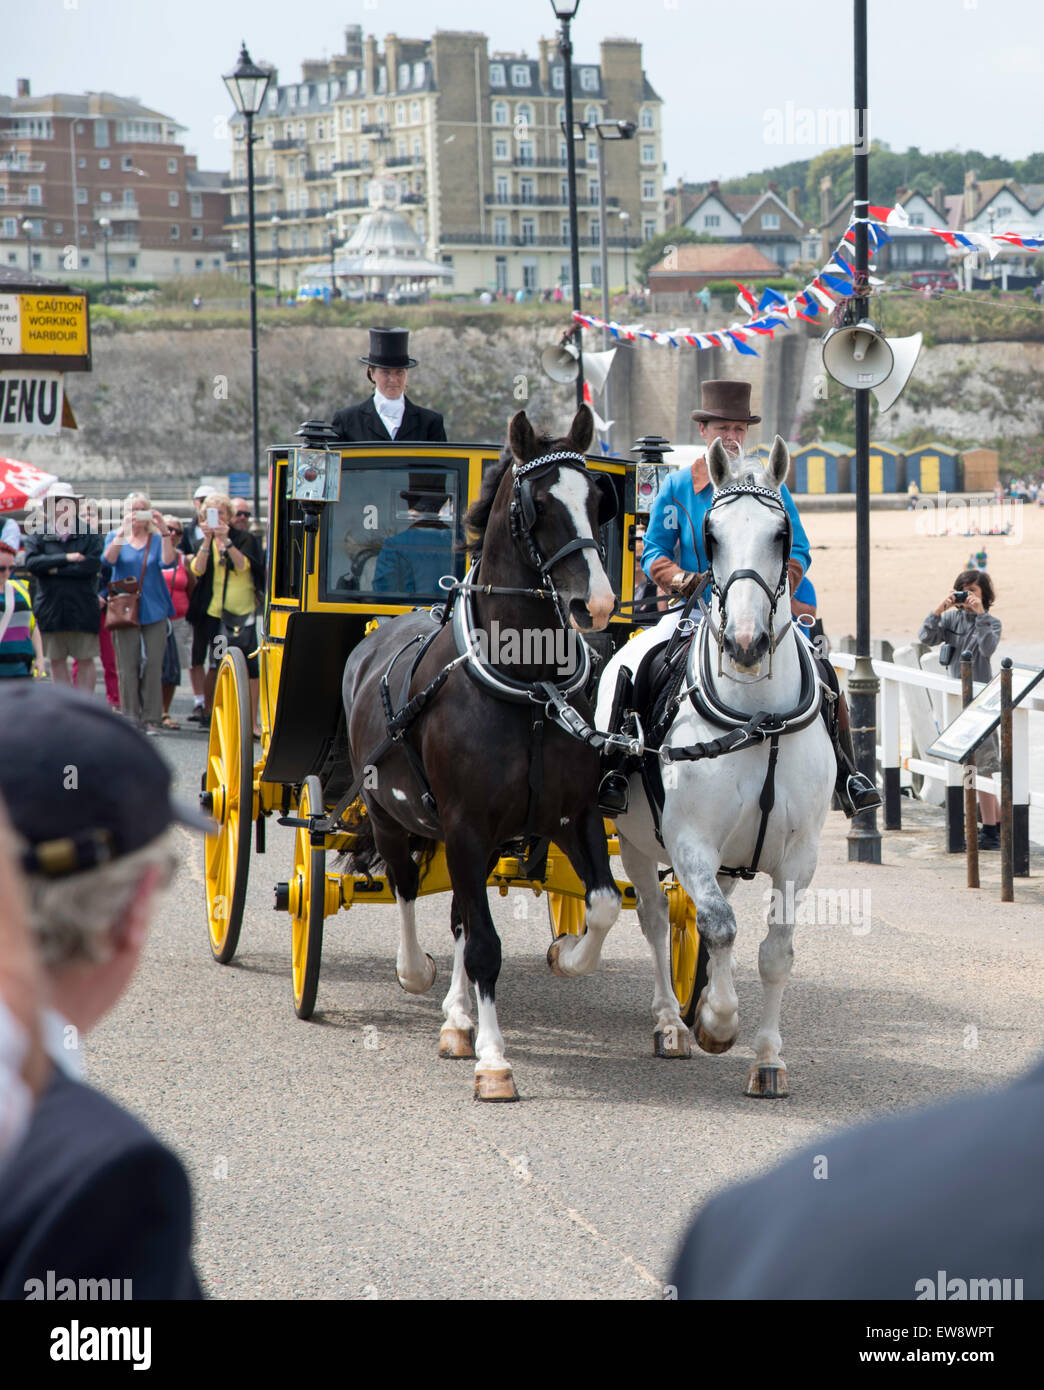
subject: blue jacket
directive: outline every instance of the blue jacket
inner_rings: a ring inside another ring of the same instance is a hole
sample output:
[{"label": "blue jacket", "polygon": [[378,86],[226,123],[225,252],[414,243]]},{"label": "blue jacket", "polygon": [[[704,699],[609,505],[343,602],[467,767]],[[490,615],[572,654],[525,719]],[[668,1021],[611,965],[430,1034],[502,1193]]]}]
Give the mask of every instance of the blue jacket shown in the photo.
[{"label": "blue jacket", "polygon": [[[709,482],[697,495],[693,487],[691,467],[686,466],[675,470],[660,489],[652,507],[644,541],[642,567],[648,575],[653,561],[665,558],[677,563],[684,571],[701,572],[708,567],[702,546],[703,518],[713,500],[713,485]],[[783,485],[781,492],[783,502],[790,517],[793,531],[791,555],[807,572],[810,565],[810,546],[794,502],[787,488]],[[680,556],[675,556],[675,548],[680,545]]]}]

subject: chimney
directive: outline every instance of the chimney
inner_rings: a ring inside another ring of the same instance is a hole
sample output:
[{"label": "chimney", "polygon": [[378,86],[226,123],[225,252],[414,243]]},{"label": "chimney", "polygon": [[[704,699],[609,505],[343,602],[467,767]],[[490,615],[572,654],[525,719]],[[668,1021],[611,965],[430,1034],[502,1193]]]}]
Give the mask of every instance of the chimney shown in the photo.
[{"label": "chimney", "polygon": [[345,56],[349,61],[349,66],[361,66],[363,58],[363,47],[362,26],[357,24],[345,26]]},{"label": "chimney", "polygon": [[931,201],[933,206],[945,219],[946,211],[946,194],[945,185],[940,183],[933,186],[931,193]]},{"label": "chimney", "polygon": [[965,172],[964,183],[964,220],[967,221],[974,217],[979,210],[981,198],[981,191],[977,179],[977,171],[971,170]]},{"label": "chimney", "polygon": [[825,229],[827,223],[829,222],[832,210],[832,179],[830,175],[825,175],[820,181],[820,216],[821,230]]},{"label": "chimney", "polygon": [[377,62],[377,41],[375,35],[366,35],[364,42],[365,93],[369,97],[373,97],[377,91],[377,80],[376,76]]},{"label": "chimney", "polygon": [[796,217],[800,217],[800,195],[801,191],[798,186],[793,186],[788,189],[786,199],[788,208]]},{"label": "chimney", "polygon": [[897,204],[901,203],[904,198],[907,197],[910,191],[905,185],[898,185],[895,190],[895,203]]},{"label": "chimney", "polygon": [[708,185],[708,192],[714,194],[719,194],[719,180],[711,180]]},{"label": "chimney", "polygon": [[542,92],[549,94],[551,90],[550,67],[551,50],[557,51],[557,45],[551,40],[540,37],[539,42],[539,79]]},{"label": "chimney", "polygon": [[18,98],[28,98],[30,95],[30,80],[27,78],[19,78],[17,81],[17,89],[16,94]]},{"label": "chimney", "polygon": [[772,193],[778,195],[779,191],[779,184],[775,181],[770,181],[767,185],[767,191]]},{"label": "chimney", "polygon": [[397,35],[390,34],[385,36],[384,50],[388,76],[388,88],[389,94],[395,94],[398,90],[397,81],[400,56],[400,42]]}]

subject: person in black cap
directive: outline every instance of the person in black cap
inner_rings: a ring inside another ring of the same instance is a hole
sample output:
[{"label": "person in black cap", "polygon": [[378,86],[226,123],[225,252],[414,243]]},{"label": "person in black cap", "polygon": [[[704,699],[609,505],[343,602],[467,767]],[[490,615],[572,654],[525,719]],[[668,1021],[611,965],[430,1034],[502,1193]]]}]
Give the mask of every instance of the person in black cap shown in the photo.
[{"label": "person in black cap", "polygon": [[88,1279],[123,1280],[122,1298],[200,1298],[201,1292],[191,1263],[192,1207],[188,1178],[179,1160],[134,1117],[83,1082],[79,1039],[119,1002],[138,964],[157,897],[177,863],[166,833],[175,822],[203,831],[211,826],[203,814],[171,801],[169,768],[140,731],[90,697],[69,689],[20,681],[0,691],[0,794],[9,808],[13,854],[25,880],[30,930],[44,974],[43,1038],[55,1070],[36,1107],[26,1136],[0,1173],[0,1299],[53,1298],[56,1279],[65,1291]]},{"label": "person in black cap", "polygon": [[399,493],[409,508],[409,524],[406,530],[386,540],[378,555],[373,584],[376,593],[440,595],[439,578],[455,571],[451,527],[439,516],[449,496],[446,473],[410,472],[408,488]]},{"label": "person in black cap", "polygon": [[445,441],[447,437],[442,416],[435,411],[418,406],[405,396],[407,370],[418,364],[408,353],[408,330],[381,327],[369,329],[370,345],[368,355],[360,359],[367,367],[367,378],[374,386],[374,394],[364,402],[336,412],[331,423],[340,440],[359,442],[397,440],[412,441]]}]

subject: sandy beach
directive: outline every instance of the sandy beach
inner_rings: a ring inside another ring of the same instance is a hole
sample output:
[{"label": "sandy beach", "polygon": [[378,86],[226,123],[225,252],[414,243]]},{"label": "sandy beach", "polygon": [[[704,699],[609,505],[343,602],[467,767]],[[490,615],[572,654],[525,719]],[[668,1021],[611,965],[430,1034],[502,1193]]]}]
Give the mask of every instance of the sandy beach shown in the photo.
[{"label": "sandy beach", "polygon": [[[945,519],[952,530],[970,524],[987,525],[1001,515],[1014,526],[1010,536],[934,534],[939,522],[939,511],[871,511],[871,629],[874,637],[886,638],[898,646],[914,639],[926,614],[941,602],[952,587],[954,579],[976,551],[984,547],[997,597],[993,611],[1003,624],[1002,650],[1022,659],[1044,658],[1044,620],[1041,609],[1044,574],[1044,507],[1032,505],[987,509],[977,503],[962,510],[952,498]],[[813,550],[810,577],[816,588],[820,614],[832,639],[856,631],[855,512],[805,511],[802,517]]]}]

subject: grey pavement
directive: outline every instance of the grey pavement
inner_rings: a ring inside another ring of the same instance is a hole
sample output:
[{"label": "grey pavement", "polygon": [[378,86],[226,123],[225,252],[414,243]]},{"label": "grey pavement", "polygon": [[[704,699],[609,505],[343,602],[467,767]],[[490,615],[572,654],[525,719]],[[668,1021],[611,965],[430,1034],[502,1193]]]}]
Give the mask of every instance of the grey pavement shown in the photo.
[{"label": "grey pavement", "polygon": [[[393,977],[398,915],[393,907],[359,906],[328,920],[316,1017],[304,1024],[292,1012],[289,974],[289,918],[272,910],[272,885],[290,873],[291,832],[269,824],[267,855],[253,858],[246,915],[238,956],[228,968],[213,963],[207,944],[200,843],[180,829],[181,871],[154,926],[141,971],[121,1005],[86,1041],[88,1079],[137,1112],[183,1156],[196,1199],[196,1260],[208,1294],[217,1298],[659,1298],[685,1224],[709,1193],[766,1167],[833,1128],[1015,1076],[1044,1049],[1038,990],[1044,959],[1041,879],[1016,880],[1016,903],[1000,905],[995,855],[984,861],[984,889],[963,888],[963,860],[944,855],[940,814],[904,800],[907,830],[885,836],[883,867],[847,863],[844,818],[830,814],[814,888],[846,892],[858,909],[869,891],[870,922],[798,927],[794,973],[784,1001],[783,1032],[792,1096],[779,1103],[750,1101],[742,1093],[760,1001],[756,962],[766,878],[736,889],[741,1039],[728,1055],[667,1062],[652,1058],[651,965],[633,913],[624,912],[608,940],[602,972],[581,982],[553,978],[543,959],[549,939],[545,901],[519,891],[491,899],[505,954],[497,1005],[523,1101],[516,1105],[476,1105],[469,1062],[438,1061],[436,1046],[451,959],[447,896],[420,900],[420,940],[438,962],[439,977],[430,997],[407,997]],[[186,797],[196,794],[205,736],[186,731],[158,737]]]}]

